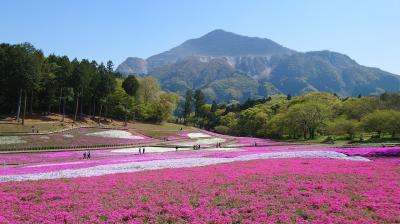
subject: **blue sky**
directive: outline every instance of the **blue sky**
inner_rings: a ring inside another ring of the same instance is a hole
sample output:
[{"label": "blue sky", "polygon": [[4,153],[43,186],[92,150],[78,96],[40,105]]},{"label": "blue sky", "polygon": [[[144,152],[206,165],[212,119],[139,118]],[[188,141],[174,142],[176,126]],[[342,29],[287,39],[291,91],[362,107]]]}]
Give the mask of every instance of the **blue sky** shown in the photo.
[{"label": "blue sky", "polygon": [[117,65],[129,56],[147,57],[167,50],[189,39],[201,36],[208,32],[219,28],[239,34],[269,38],[287,47],[300,51],[322,50],[327,49],[347,54],[363,65],[378,67],[400,75],[400,0],[339,0],[331,1],[309,0],[279,0],[274,1],[262,0],[199,0],[195,1],[175,0],[108,0],[1,0],[0,5],[0,42],[14,43],[29,42],[40,48],[47,54],[52,53],[67,55],[71,58],[86,58],[104,61],[111,59]]}]

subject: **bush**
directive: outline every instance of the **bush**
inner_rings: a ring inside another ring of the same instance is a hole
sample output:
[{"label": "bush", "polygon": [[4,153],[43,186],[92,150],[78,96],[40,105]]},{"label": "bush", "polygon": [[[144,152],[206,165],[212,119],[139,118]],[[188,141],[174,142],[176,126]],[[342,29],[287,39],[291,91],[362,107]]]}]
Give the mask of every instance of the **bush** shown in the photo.
[{"label": "bush", "polygon": [[229,127],[221,125],[217,126],[213,129],[217,132],[223,134],[229,134],[230,132],[230,131]]}]

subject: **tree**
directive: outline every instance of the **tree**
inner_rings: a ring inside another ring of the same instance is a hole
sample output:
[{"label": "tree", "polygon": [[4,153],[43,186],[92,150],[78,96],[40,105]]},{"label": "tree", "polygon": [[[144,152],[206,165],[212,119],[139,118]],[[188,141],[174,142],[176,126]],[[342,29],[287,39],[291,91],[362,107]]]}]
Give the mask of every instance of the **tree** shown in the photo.
[{"label": "tree", "polygon": [[212,101],[211,110],[212,113],[215,113],[216,112],[218,108],[218,103],[217,105],[216,101]]},{"label": "tree", "polygon": [[196,90],[195,93],[194,97],[195,101],[195,116],[197,117],[201,117],[202,115],[201,107],[202,109],[202,107],[205,103],[205,97],[202,91],[200,90]]},{"label": "tree", "polygon": [[193,91],[190,89],[186,91],[185,98],[184,109],[184,113],[183,111],[184,118],[188,118],[192,112],[193,104]]},{"label": "tree", "polygon": [[229,129],[229,133],[234,134],[238,133],[238,127],[237,129],[238,121],[237,116],[234,112],[230,112],[220,117],[220,125],[223,126],[228,127]]},{"label": "tree", "polygon": [[396,133],[398,133],[400,129],[400,113],[399,111],[391,110],[377,110],[375,111],[370,113],[364,116],[361,120],[363,129],[371,132],[376,132],[379,137],[381,137],[383,133],[390,133],[394,138],[396,135]]},{"label": "tree", "polygon": [[133,96],[135,95],[139,88],[139,82],[134,75],[128,75],[123,82],[122,85],[123,88],[128,95]]},{"label": "tree", "polygon": [[312,102],[307,102],[305,103],[297,104],[291,107],[288,112],[289,120],[290,121],[289,125],[296,128],[296,129],[300,128],[302,130],[304,139],[307,139],[307,133],[309,139],[314,139],[316,131],[323,126],[325,121],[328,117],[329,110],[327,106],[320,103]]},{"label": "tree", "polygon": [[362,127],[363,127],[365,131],[376,132],[378,137],[381,137],[382,133],[391,131],[390,124],[392,116],[392,112],[388,110],[377,110],[375,111],[370,113],[366,115],[361,119]]},{"label": "tree", "polygon": [[15,102],[17,102],[17,117],[20,117],[21,105],[21,100],[19,99],[23,91],[29,92],[37,91],[39,84],[39,78],[41,70],[41,64],[42,52],[36,49],[28,43],[15,45],[1,44],[0,57],[0,103],[2,110],[10,110],[15,112]]},{"label": "tree", "polygon": [[137,92],[137,98],[142,102],[146,104],[151,103],[156,101],[161,90],[158,80],[150,76],[145,76],[147,77],[141,78],[139,80],[139,88]]},{"label": "tree", "polygon": [[327,123],[327,133],[333,135],[347,135],[348,140],[352,140],[357,132],[359,127],[359,122],[356,120],[351,120],[347,119],[344,117],[340,117],[336,119]]},{"label": "tree", "polygon": [[239,116],[238,123],[238,127],[240,127],[240,133],[247,136],[265,136],[266,126],[269,119],[268,113],[263,108],[257,107],[253,107],[242,111],[241,111]]},{"label": "tree", "polygon": [[176,105],[178,98],[177,94],[171,93],[162,92],[159,97],[159,101],[154,104],[155,116],[152,118],[154,122],[160,123],[161,122],[168,120],[173,112],[176,108]]},{"label": "tree", "polygon": [[363,98],[351,98],[343,102],[340,107],[340,113],[346,116],[347,118],[352,119],[360,120],[363,116],[377,109],[379,105],[377,99],[373,98],[365,97],[361,97]]},{"label": "tree", "polygon": [[[134,75],[130,75],[123,81],[122,86],[126,93],[130,96],[134,96],[138,90],[139,88],[139,83],[135,76]],[[128,112],[126,108],[125,111],[125,126],[127,123],[127,114]],[[126,106],[128,103],[127,101],[127,103]],[[125,107],[127,108],[127,106]]]},{"label": "tree", "polygon": [[392,138],[395,138],[396,136],[400,131],[400,111],[391,110],[390,112],[391,114],[389,121],[388,120],[389,126],[389,132],[391,132],[392,136]]},{"label": "tree", "polygon": [[113,73],[113,69],[114,65],[112,61],[110,59],[108,62],[107,60],[106,69],[107,67],[107,71],[110,75],[111,74]]}]

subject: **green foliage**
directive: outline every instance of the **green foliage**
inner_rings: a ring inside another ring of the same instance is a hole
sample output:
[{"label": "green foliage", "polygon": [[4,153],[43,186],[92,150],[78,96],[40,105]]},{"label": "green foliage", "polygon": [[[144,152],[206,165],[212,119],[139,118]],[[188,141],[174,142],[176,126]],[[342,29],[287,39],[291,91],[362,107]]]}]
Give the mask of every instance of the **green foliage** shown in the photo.
[{"label": "green foliage", "polygon": [[161,91],[158,81],[150,76],[137,80],[135,76],[129,76],[124,80],[120,80],[121,76],[113,71],[113,61],[108,61],[106,65],[85,59],[79,60],[75,59],[71,61],[65,56],[50,55],[46,58],[41,51],[36,49],[29,43],[14,45],[0,44],[0,113],[10,113],[14,114],[21,105],[19,98],[21,92],[28,96],[27,106],[36,112],[46,114],[54,112],[70,114],[74,113],[76,118],[77,113],[102,117],[110,117],[122,119],[126,117],[130,119],[136,118],[154,122],[160,122],[169,119],[175,110],[177,99],[177,95]]},{"label": "green foliage", "polygon": [[202,91],[200,90],[196,90],[195,93],[194,97],[195,101],[195,116],[200,117],[204,116],[203,115],[203,113],[202,108],[205,103],[205,97]]},{"label": "green foliage", "polygon": [[139,83],[139,87],[137,93],[137,97],[141,103],[148,104],[150,104],[158,99],[159,95],[158,95],[161,91],[161,89],[158,80],[150,76],[146,76],[146,77],[138,79]]},{"label": "green foliage", "polygon": [[217,132],[223,134],[229,134],[230,130],[229,127],[221,125],[217,126],[213,129]]},{"label": "green foliage", "polygon": [[134,75],[128,75],[123,82],[122,85],[123,88],[128,95],[133,96],[135,95],[139,87],[139,82]]},{"label": "green foliage", "polygon": [[356,120],[346,119],[346,118],[342,116],[328,122],[326,130],[327,134],[332,135],[340,136],[343,135],[347,135],[348,139],[351,140],[353,139],[355,135],[359,130],[360,123]]},{"label": "green foliage", "polygon": [[190,89],[186,91],[185,97],[184,110],[183,115],[185,118],[189,117],[192,112],[193,106],[193,91]]},{"label": "green foliage", "polygon": [[377,133],[378,138],[379,137],[384,133],[390,133],[394,137],[399,130],[400,124],[400,111],[386,110],[377,110],[375,111],[370,113],[363,117],[361,121],[362,122],[362,126],[364,130]]},{"label": "green foliage", "polygon": [[224,134],[277,138],[304,139],[316,139],[318,135],[329,135],[333,140],[337,136],[344,136],[351,141],[358,135],[362,136],[363,132],[374,133],[378,136],[383,136],[383,134],[391,134],[393,138],[399,134],[400,126],[400,111],[396,110],[400,97],[400,93],[384,94],[379,97],[372,96],[357,98],[347,98],[343,100],[336,95],[329,93],[313,92],[304,95],[292,97],[289,101],[287,96],[274,96],[263,100],[257,101],[249,99],[243,104],[219,105],[214,104],[210,107],[208,104],[202,108],[205,114],[201,119],[195,120],[195,123]]}]

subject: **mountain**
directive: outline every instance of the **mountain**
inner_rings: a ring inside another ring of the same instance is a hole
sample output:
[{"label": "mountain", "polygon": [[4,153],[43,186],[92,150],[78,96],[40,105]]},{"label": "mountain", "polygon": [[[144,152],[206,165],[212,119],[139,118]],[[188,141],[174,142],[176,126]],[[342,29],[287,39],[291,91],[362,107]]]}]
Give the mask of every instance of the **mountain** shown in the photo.
[{"label": "mountain", "polygon": [[117,67],[117,71],[121,73],[122,74],[147,74],[148,72],[147,65],[147,61],[143,59],[136,57],[128,57],[126,60]]},{"label": "mountain", "polygon": [[386,91],[400,91],[400,76],[374,68],[362,66],[346,55],[329,51],[298,52],[282,46],[275,42],[266,38],[248,37],[221,30],[215,30],[199,38],[186,41],[180,45],[162,53],[144,59],[128,57],[116,70],[123,74],[150,74],[159,79],[163,88],[183,95],[187,89],[202,89],[208,100],[215,100],[220,102],[243,101],[250,97],[255,98],[279,93],[296,95],[311,91],[322,91],[333,92],[343,96],[376,94]]},{"label": "mountain", "polygon": [[180,59],[190,56],[194,56],[203,57],[204,59],[216,57],[226,57],[249,56],[268,56],[293,53],[293,51],[278,44],[268,39],[264,39],[255,37],[248,37],[239,35],[221,30],[215,30],[199,38],[186,41],[180,45],[166,52],[152,56],[147,59],[150,70],[163,65],[173,63]]}]

